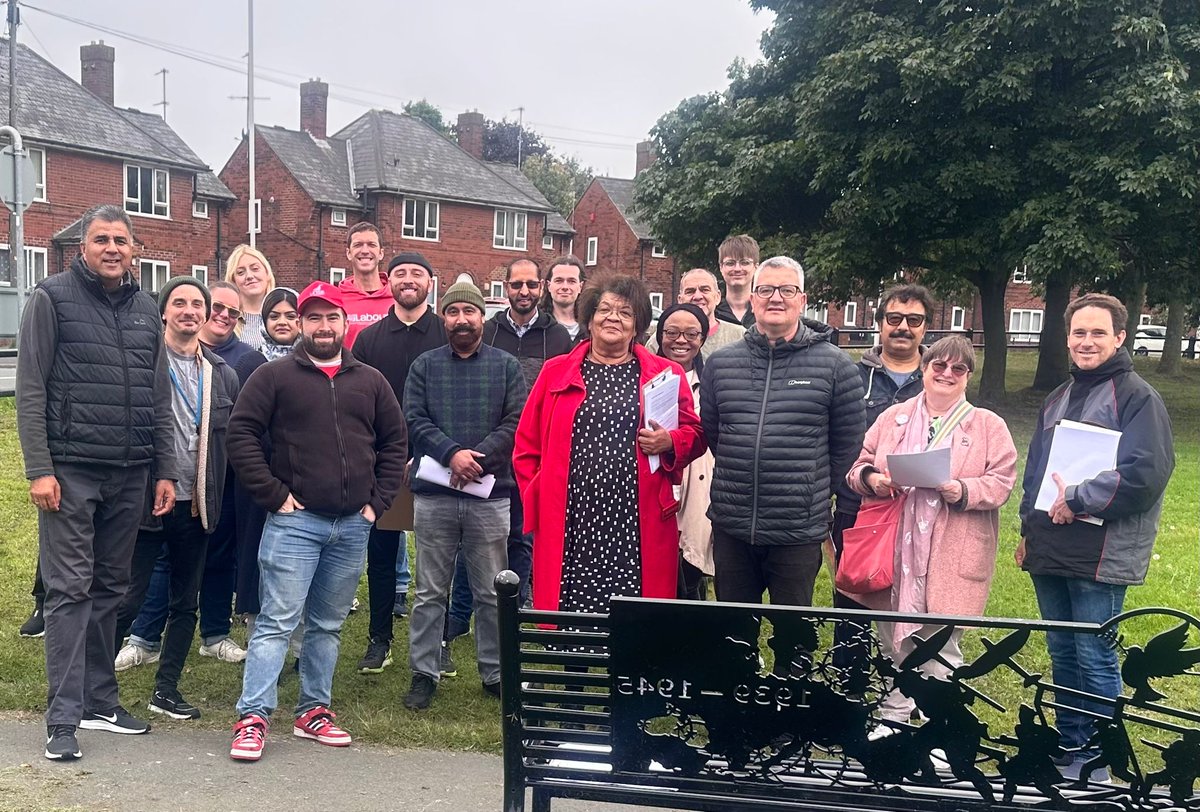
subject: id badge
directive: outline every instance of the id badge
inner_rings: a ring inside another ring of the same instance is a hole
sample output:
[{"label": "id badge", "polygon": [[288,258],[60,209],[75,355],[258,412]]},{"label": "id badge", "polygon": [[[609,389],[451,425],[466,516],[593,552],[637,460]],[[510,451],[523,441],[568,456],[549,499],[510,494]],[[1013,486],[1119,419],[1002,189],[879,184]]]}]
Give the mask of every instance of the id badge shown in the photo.
[{"label": "id badge", "polygon": [[199,434],[194,434],[189,437],[188,452],[197,452],[199,448]]}]

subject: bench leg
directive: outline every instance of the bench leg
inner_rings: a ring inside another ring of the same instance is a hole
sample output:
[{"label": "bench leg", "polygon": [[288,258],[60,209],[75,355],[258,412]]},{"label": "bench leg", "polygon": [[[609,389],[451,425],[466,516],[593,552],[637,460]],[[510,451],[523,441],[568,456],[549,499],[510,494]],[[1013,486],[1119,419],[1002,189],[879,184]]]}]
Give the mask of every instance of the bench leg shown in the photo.
[{"label": "bench leg", "polygon": [[539,787],[534,787],[532,791],[533,795],[532,812],[551,812],[551,803],[552,797],[549,792]]}]

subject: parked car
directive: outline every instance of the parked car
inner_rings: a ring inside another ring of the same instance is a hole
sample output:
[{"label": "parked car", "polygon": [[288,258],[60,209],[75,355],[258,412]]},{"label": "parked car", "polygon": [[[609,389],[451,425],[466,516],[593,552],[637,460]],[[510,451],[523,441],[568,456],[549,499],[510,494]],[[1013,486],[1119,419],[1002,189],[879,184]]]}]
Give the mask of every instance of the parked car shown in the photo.
[{"label": "parked car", "polygon": [[507,299],[502,297],[485,297],[485,309],[486,307],[485,319],[490,320],[496,314],[503,311],[509,307],[509,303]]},{"label": "parked car", "polygon": [[[1163,350],[1166,332],[1166,327],[1161,325],[1146,324],[1139,327],[1134,336],[1133,353],[1139,356],[1160,355]],[[1181,353],[1188,353],[1190,338],[1184,337],[1181,341]]]}]

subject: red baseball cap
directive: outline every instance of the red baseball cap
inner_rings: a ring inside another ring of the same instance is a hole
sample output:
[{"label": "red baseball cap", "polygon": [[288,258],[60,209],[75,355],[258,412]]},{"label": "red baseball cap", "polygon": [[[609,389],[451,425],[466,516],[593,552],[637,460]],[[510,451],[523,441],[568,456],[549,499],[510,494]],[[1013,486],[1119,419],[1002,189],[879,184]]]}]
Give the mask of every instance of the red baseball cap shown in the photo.
[{"label": "red baseball cap", "polygon": [[317,281],[310,284],[299,294],[297,310],[302,313],[307,303],[313,300],[320,300],[340,309],[345,310],[341,291],[338,287],[327,282]]}]

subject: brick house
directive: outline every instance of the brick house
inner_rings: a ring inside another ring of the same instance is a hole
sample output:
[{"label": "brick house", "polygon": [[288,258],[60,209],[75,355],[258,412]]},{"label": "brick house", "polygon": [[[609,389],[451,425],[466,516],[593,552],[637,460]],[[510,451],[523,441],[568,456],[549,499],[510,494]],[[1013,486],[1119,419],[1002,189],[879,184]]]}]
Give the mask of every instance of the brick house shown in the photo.
[{"label": "brick house", "polygon": [[[459,117],[459,144],[446,138],[417,117],[371,109],[331,136],[326,134],[328,85],[314,80],[301,85],[301,129],[256,126],[256,244],[270,260],[281,284],[300,287],[315,279],[338,281],[347,275],[345,245],[350,226],[367,219],[381,228],[385,257],[404,251],[421,251],[437,272],[434,295],[465,271],[486,287],[498,277],[498,269],[516,257],[527,256],[543,261],[556,255],[570,239],[571,227],[516,168],[483,162],[483,115],[466,112]],[[238,198],[231,215],[239,225],[226,235],[226,247],[247,240],[248,143],[244,137],[219,175]]]},{"label": "brick house", "polygon": [[634,179],[595,177],[573,209],[570,221],[575,230],[575,254],[583,259],[588,268],[601,268],[635,276],[643,280],[650,292],[653,305],[660,308],[674,301],[677,290],[675,260],[656,239],[634,209],[633,199],[636,175],[653,162],[650,142],[638,143],[637,172]]},{"label": "brick house", "polygon": [[[134,266],[144,288],[155,291],[168,276],[185,274],[214,279],[222,262],[221,241],[233,195],[160,116],[113,106],[115,49],[101,42],[81,46],[81,85],[24,45],[17,45],[18,114],[16,123],[37,169],[36,197],[23,218],[27,285],[67,267],[78,252],[80,214],[97,203],[122,204],[133,220],[137,247]],[[8,259],[8,217],[0,217],[0,337],[16,335],[16,283]],[[0,114],[8,124],[8,41],[0,39]]]}]

